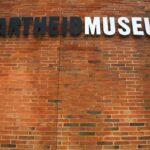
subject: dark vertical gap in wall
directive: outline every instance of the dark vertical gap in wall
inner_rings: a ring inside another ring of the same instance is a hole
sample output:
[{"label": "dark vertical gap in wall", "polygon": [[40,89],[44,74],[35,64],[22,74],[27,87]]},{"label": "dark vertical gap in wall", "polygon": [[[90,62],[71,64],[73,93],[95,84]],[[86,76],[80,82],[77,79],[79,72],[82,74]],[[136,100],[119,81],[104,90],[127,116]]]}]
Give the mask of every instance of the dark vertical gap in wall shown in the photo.
[{"label": "dark vertical gap in wall", "polygon": [[[59,100],[60,96],[58,95],[60,95],[59,91],[60,85],[60,57],[61,43],[61,35],[59,35],[59,41],[58,56],[58,61],[57,68],[58,74],[58,78],[57,93],[57,100]],[[60,102],[56,103],[56,107],[57,111],[56,109],[57,113],[56,111],[57,115],[56,113],[57,117],[56,115],[57,118],[56,119],[56,150],[58,150],[58,128],[59,124],[58,126],[59,122],[59,103]],[[60,5],[59,3],[60,8],[59,6],[60,10],[59,8],[60,14],[60,19],[62,16],[62,0],[60,0]]]}]

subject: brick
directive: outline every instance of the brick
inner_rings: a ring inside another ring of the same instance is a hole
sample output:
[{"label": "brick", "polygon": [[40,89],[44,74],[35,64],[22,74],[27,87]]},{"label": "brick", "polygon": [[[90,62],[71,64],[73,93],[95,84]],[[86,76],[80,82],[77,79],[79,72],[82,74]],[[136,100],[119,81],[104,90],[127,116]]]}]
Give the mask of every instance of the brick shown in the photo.
[{"label": "brick", "polygon": [[61,103],[62,101],[63,100],[51,99],[53,100],[48,100],[49,103]]},{"label": "brick", "polygon": [[97,64],[102,63],[98,60],[89,60],[88,63],[93,64]]},{"label": "brick", "polygon": [[96,123],[80,123],[80,127],[81,126],[93,127],[96,126]]},{"label": "brick", "polygon": [[106,119],[103,121],[108,122],[119,122],[119,119]]},{"label": "brick", "polygon": [[4,148],[15,148],[16,146],[16,144],[1,144],[1,147]]},{"label": "brick", "polygon": [[109,129],[113,131],[119,130],[119,128],[117,127],[113,127],[111,128]]},{"label": "brick", "polygon": [[150,107],[145,107],[145,110],[150,110]]},{"label": "brick", "polygon": [[65,123],[64,126],[68,127],[72,127],[79,126],[79,124],[77,123]]},{"label": "brick", "polygon": [[104,144],[103,148],[106,149],[119,149],[119,146],[106,146],[108,145],[105,146]]},{"label": "brick", "polygon": [[33,140],[34,138],[34,136],[19,136],[19,139],[26,140]]},{"label": "brick", "polygon": [[94,115],[98,115],[102,113],[99,111],[88,111],[89,114]]},{"label": "brick", "polygon": [[82,136],[94,136],[95,134],[95,132],[80,132],[79,135]]},{"label": "brick", "polygon": [[138,149],[149,149],[150,147],[150,145],[138,145]]},{"label": "brick", "polygon": [[130,123],[130,126],[144,126],[146,124],[142,123]]},{"label": "brick", "polygon": [[67,116],[64,117],[66,118],[75,118],[71,115],[67,115]]},{"label": "brick", "polygon": [[96,145],[113,145],[113,142],[102,141],[100,141],[96,143],[98,144]]},{"label": "brick", "polygon": [[141,136],[143,137],[139,137],[139,140],[150,140],[150,136]]}]

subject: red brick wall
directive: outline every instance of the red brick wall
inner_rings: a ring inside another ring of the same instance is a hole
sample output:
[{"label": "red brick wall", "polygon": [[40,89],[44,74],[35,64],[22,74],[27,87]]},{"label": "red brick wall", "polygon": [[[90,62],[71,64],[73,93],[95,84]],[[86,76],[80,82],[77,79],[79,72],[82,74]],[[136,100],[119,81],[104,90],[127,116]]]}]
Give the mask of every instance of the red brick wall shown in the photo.
[{"label": "red brick wall", "polygon": [[[144,37],[138,38],[131,36],[124,38],[118,35],[111,37],[86,37],[83,35],[76,37],[60,37],[52,38],[47,35],[43,37],[35,38],[32,34],[27,38],[22,36],[18,38],[14,37],[0,38],[0,150],[6,149],[23,150],[97,150],[105,149],[136,150],[138,149],[145,150],[150,150],[150,46],[149,37]],[[87,16],[125,16],[129,17],[136,16],[150,16],[150,0],[62,0],[4,0],[0,2],[0,16],[6,17],[17,16],[49,16],[56,15],[68,17],[78,15],[82,17]]]}]

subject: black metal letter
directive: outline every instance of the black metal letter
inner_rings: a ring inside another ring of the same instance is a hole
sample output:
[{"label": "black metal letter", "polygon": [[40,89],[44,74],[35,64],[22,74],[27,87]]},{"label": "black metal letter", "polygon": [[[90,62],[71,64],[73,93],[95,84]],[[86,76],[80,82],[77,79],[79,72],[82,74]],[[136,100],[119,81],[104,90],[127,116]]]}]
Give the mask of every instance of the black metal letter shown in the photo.
[{"label": "black metal letter", "polygon": [[21,22],[19,17],[11,17],[9,23],[8,35],[10,36],[14,35],[19,36],[20,34],[20,28]]},{"label": "black metal letter", "polygon": [[73,35],[79,35],[82,31],[82,21],[80,17],[70,17],[70,34]]},{"label": "black metal letter", "polygon": [[63,17],[62,20],[62,26],[61,33],[62,35],[66,35],[67,33],[67,17]]},{"label": "black metal letter", "polygon": [[28,36],[29,34],[29,29],[31,22],[32,24],[33,18],[34,17],[22,17],[24,27],[23,34],[23,35]]},{"label": "black metal letter", "polygon": [[35,36],[42,35],[46,34],[45,33],[46,23],[46,17],[42,17],[42,20],[40,20],[40,17],[36,17],[34,21],[34,27],[33,32]]},{"label": "black metal letter", "polygon": [[59,33],[58,29],[59,23],[59,17],[57,16],[52,16],[54,17],[49,17],[50,21],[49,19],[49,31],[48,32],[50,36],[57,36]]},{"label": "black metal letter", "polygon": [[0,18],[0,35],[4,36],[5,34],[6,36],[6,22],[5,18]]}]

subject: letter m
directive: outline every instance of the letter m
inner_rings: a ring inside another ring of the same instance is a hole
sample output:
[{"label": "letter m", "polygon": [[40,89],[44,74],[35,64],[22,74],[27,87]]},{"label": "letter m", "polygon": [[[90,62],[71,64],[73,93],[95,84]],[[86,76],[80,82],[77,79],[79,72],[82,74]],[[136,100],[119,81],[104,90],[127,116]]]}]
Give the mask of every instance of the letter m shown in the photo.
[{"label": "letter m", "polygon": [[94,17],[93,21],[92,23],[91,17],[85,17],[85,35],[90,35],[88,34],[95,35],[93,34],[100,35],[101,34],[100,27],[100,17]]}]

